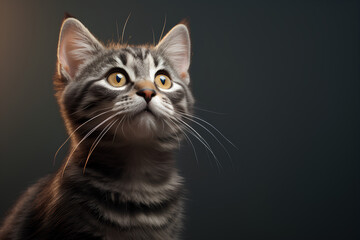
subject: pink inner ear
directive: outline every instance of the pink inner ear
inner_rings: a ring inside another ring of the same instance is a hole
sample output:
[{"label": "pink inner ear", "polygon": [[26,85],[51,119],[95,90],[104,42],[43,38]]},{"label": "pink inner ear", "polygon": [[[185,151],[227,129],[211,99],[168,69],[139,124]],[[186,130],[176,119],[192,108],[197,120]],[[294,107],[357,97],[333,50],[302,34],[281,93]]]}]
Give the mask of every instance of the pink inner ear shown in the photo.
[{"label": "pink inner ear", "polygon": [[78,35],[80,34],[76,33],[75,33],[69,29],[68,29],[62,34],[64,34],[63,38],[61,40],[59,52],[59,59],[60,63],[65,71],[69,74],[69,76],[73,78],[75,75],[79,67],[83,62],[85,60],[85,56],[81,57],[83,56],[80,55],[86,53],[81,50],[81,40]]},{"label": "pink inner ear", "polygon": [[80,65],[84,63],[88,59],[97,51],[102,50],[102,45],[92,35],[78,20],[74,19],[67,19],[63,24],[60,35],[58,50],[58,59],[59,63],[64,71],[72,78],[74,77],[79,69]]},{"label": "pink inner ear", "polygon": [[168,59],[172,64],[180,76],[188,83],[189,79],[187,72],[190,64],[190,40],[188,31],[186,26],[182,24],[179,24],[172,29],[161,41],[157,46],[158,49],[165,54]]},{"label": "pink inner ear", "polygon": [[174,65],[179,73],[180,74],[183,72],[187,72],[189,67],[189,43],[187,39],[183,34],[179,34],[178,36],[174,36],[168,44],[165,50],[165,51],[168,56],[170,61],[172,61]]},{"label": "pink inner ear", "polygon": [[83,62],[81,61],[75,57],[74,53],[76,52],[76,45],[74,41],[75,38],[76,40],[76,34],[72,33],[74,32],[69,32],[64,33],[65,35],[61,41],[60,45],[59,58],[60,63],[64,70],[73,78],[77,72],[79,65]]}]

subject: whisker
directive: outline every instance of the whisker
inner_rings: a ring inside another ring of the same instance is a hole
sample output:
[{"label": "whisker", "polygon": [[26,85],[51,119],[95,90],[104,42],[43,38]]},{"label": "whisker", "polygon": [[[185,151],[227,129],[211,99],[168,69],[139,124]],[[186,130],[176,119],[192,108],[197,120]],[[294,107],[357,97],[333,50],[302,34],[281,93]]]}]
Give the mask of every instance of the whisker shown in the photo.
[{"label": "whisker", "polygon": [[91,118],[76,128],[69,136],[60,147],[59,147],[54,156],[53,163],[54,166],[55,164],[56,158],[59,152],[62,148],[69,140],[74,134],[77,130],[78,130],[83,126],[89,122],[107,113],[111,112],[111,110],[109,110],[104,112],[103,112]]},{"label": "whisker", "polygon": [[73,149],[69,155],[69,156],[66,161],[62,172],[62,176],[63,176],[66,168],[72,156],[75,151],[84,140],[89,136],[98,128],[106,122],[118,114],[119,113],[116,113],[106,119],[95,127],[84,136]]},{"label": "whisker", "polygon": [[[80,112],[82,112],[87,109],[90,105],[86,105],[86,106],[82,108],[77,110],[77,111],[71,113],[70,115],[74,115]],[[96,112],[100,111],[113,108],[112,106],[104,108],[94,111],[94,113],[98,113]]]},{"label": "whisker", "polygon": [[239,148],[234,144],[226,137],[214,126],[208,122],[202,119],[201,118],[194,115],[191,115],[183,112],[179,112],[182,114],[187,116],[191,118],[194,118],[198,120],[203,122],[208,125],[221,135],[225,140],[235,148],[239,150]]},{"label": "whisker", "polygon": [[130,12],[126,20],[122,31],[121,40],[121,44],[125,43],[124,42],[123,39],[126,27],[129,19],[131,15],[131,12]]},{"label": "whisker", "polygon": [[[199,166],[199,162],[195,148],[195,147],[190,138],[186,133],[185,131],[184,131],[180,128],[179,128],[182,133],[184,134],[186,141],[190,143],[192,147],[196,160],[196,161]],[[176,135],[178,139],[179,147],[180,149],[180,143],[177,133]],[[174,125],[175,126],[177,125],[169,118],[169,119]],[[172,127],[169,123],[165,122],[171,127]]]},{"label": "whisker", "polygon": [[[103,133],[104,132],[107,130],[108,126],[110,126],[113,122],[117,121],[115,120],[111,122],[104,127],[98,136],[97,136],[89,150],[89,152],[92,151],[95,144]],[[88,156],[89,158],[89,155]]]},{"label": "whisker", "polygon": [[83,175],[85,172],[85,170],[89,159],[91,155],[97,146],[105,135],[118,120],[117,118],[116,120],[115,120],[107,125],[102,131],[96,139],[92,145],[88,154],[83,170]]},{"label": "whisker", "polygon": [[114,143],[117,133],[117,130],[119,126],[125,117],[125,115],[124,115],[117,125],[115,129],[114,136],[112,142]]},{"label": "whisker", "polygon": [[[190,144],[191,145],[196,159],[197,165],[199,165],[199,162],[198,157],[196,152],[195,147],[189,136],[187,135],[185,131],[180,128],[180,130],[184,135],[186,139]],[[173,120],[168,119],[171,121]],[[175,125],[175,124],[173,121],[174,125]],[[180,146],[180,143],[179,144]]]},{"label": "whisker", "polygon": [[210,145],[205,140],[197,131],[184,121],[180,119],[177,119],[178,121],[184,125],[184,126],[193,131],[193,133],[194,133],[203,140],[206,145],[206,146],[210,148]]},{"label": "whisker", "polygon": [[192,135],[200,141],[210,152],[213,156],[218,166],[222,167],[221,164],[215,154],[206,140],[193,128],[185,122],[182,120],[178,118],[175,119],[179,121],[180,125],[181,124],[185,127],[184,130],[186,130]]},{"label": "whisker", "polygon": [[166,14],[165,16],[164,23],[161,34],[159,39],[159,43],[161,40],[165,29],[166,23]]},{"label": "whisker", "polygon": [[184,130],[191,134],[193,136],[202,143],[205,147],[206,152],[208,152],[209,151],[212,155],[215,160],[216,164],[218,167],[219,170],[222,166],[218,159],[214,153],[209,146],[205,145],[207,144],[203,142],[205,141],[206,143],[205,139],[204,141],[199,138],[199,137],[194,134],[194,132],[185,127]]},{"label": "whisker", "polygon": [[[165,121],[162,121],[168,124],[169,127],[170,125],[170,129],[171,127],[173,131],[174,129],[174,132],[177,138],[178,142],[178,146],[180,149],[180,140],[177,133],[176,134],[176,129],[173,127],[177,125],[170,119],[170,118],[168,119],[172,122],[174,126],[171,125]],[[179,129],[182,131],[180,127]]]},{"label": "whisker", "polygon": [[125,115],[124,124],[121,125],[121,129],[123,136],[125,136],[124,129],[123,128],[125,123],[127,119],[127,118]]},{"label": "whisker", "polygon": [[191,140],[185,132],[183,130],[183,133],[185,137],[190,143],[192,147],[196,160],[198,166],[199,166],[199,162],[195,148],[195,147],[192,142]]},{"label": "whisker", "polygon": [[210,113],[221,115],[226,115],[226,113],[223,113],[214,111],[201,108],[194,106],[192,107],[198,110]]},{"label": "whisker", "polygon": [[120,40],[119,31],[117,20],[116,21],[116,27],[118,42],[117,40],[118,44]]},{"label": "whisker", "polygon": [[230,159],[232,160],[231,156],[226,148],[216,136],[209,130],[203,125],[193,119],[190,119],[192,118],[185,116],[187,115],[181,115],[188,120],[193,122],[195,123],[204,129],[217,141],[227,154]]}]

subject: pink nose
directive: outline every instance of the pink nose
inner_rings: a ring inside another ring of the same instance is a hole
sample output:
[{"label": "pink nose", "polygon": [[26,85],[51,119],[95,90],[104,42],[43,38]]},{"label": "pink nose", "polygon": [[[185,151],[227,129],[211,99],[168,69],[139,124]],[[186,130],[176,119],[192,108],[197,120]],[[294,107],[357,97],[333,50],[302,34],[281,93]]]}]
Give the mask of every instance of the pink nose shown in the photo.
[{"label": "pink nose", "polygon": [[142,89],[136,92],[136,94],[143,97],[148,104],[151,100],[153,96],[154,97],[156,94],[155,90],[147,88],[143,89]]}]

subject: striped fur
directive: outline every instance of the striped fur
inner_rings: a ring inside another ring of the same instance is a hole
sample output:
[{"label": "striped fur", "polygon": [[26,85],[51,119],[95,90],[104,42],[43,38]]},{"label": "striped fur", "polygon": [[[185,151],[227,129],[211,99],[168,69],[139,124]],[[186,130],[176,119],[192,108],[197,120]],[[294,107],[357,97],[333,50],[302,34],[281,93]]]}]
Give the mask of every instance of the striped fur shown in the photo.
[{"label": "striped fur", "polygon": [[[57,99],[70,137],[71,145],[70,151],[61,168],[55,173],[42,179],[28,189],[18,201],[9,213],[0,230],[0,240],[35,239],[107,239],[179,239],[182,225],[184,191],[182,181],[176,169],[173,154],[183,136],[182,113],[190,113],[194,101],[188,85],[190,80],[188,72],[190,57],[190,44],[187,28],[183,25],[178,25],[156,46],[133,46],[114,44],[106,46],[97,41],[78,20],[69,17],[63,24],[59,39],[58,68],[54,81]],[[129,81],[124,87],[115,88],[106,81],[106,75],[113,69],[122,69],[129,76]],[[156,87],[154,80],[157,71],[166,71],[172,79],[172,87],[166,90]],[[135,93],[145,83],[154,87],[156,94],[149,103]],[[150,113],[144,112],[145,108],[150,109]]]}]

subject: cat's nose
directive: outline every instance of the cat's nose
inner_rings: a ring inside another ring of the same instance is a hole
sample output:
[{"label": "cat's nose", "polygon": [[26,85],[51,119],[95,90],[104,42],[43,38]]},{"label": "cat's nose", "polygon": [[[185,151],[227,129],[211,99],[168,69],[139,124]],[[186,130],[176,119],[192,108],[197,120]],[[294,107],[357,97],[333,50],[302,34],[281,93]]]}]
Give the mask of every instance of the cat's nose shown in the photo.
[{"label": "cat's nose", "polygon": [[143,97],[148,104],[151,100],[153,96],[154,97],[156,94],[155,90],[147,88],[143,88],[145,89],[142,89],[136,92],[136,94]]}]

